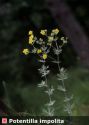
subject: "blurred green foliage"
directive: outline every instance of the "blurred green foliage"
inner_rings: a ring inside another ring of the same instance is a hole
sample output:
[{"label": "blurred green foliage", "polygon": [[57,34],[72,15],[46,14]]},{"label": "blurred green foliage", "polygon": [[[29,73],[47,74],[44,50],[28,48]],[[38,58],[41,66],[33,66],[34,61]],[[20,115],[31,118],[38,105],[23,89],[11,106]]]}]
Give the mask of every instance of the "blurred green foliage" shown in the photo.
[{"label": "blurred green foliage", "polygon": [[[6,93],[4,100],[7,105],[8,103],[9,107],[10,107],[18,112],[26,112],[32,115],[41,115],[41,111],[45,103],[47,103],[48,99],[47,95],[45,94],[43,89],[38,88],[37,85],[31,85],[19,86],[19,84],[14,86],[12,82],[12,85],[5,83]],[[77,67],[79,68],[73,68],[68,72],[69,74],[69,79],[65,81],[65,83],[68,93],[68,95],[73,95],[73,99],[72,102],[74,106],[73,111],[73,116],[85,116],[89,115],[89,95],[89,82],[88,84],[89,78],[89,71],[86,69],[81,68]],[[54,85],[54,87],[56,90],[53,98],[56,100],[55,109],[56,109],[55,111],[56,115],[66,115],[65,111],[64,113],[63,110],[63,104],[64,104],[63,100],[64,98],[63,93],[59,92],[56,87],[58,83],[57,79],[56,81],[56,76],[54,75],[51,76],[51,75],[50,74],[48,83],[52,85]]]}]

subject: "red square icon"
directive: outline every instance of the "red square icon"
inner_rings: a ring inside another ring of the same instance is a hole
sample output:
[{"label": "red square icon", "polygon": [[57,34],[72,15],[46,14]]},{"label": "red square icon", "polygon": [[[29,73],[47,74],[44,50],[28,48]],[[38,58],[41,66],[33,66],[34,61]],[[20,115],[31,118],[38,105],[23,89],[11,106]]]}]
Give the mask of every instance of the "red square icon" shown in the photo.
[{"label": "red square icon", "polygon": [[2,118],[2,124],[7,124],[7,118]]}]

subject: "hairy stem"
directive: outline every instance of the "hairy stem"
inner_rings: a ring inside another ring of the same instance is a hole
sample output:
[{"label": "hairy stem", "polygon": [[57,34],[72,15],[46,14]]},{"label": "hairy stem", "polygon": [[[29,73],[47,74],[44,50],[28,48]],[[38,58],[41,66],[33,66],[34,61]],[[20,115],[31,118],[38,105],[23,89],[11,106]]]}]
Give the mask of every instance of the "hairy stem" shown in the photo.
[{"label": "hairy stem", "polygon": [[[53,114],[51,110],[54,110],[53,105],[47,105],[47,110],[46,108],[47,112],[48,117],[49,116],[53,116],[54,114],[54,112]],[[47,76],[46,74],[44,77],[46,85],[46,91],[47,91],[51,90],[51,86],[48,85]],[[48,97],[48,101],[49,99],[48,104],[52,101],[52,97],[50,96],[53,96],[49,94],[51,93],[47,93]],[[45,66],[46,66],[44,61],[43,64]]]},{"label": "hairy stem", "polygon": [[[63,91],[64,93],[64,97],[65,99],[68,98],[66,89],[64,81],[64,79],[61,80],[62,84],[62,85],[65,91]],[[71,105],[69,101],[67,101],[66,104],[69,108],[69,110],[67,112],[70,117],[72,114],[71,107],[70,109]],[[61,67],[60,69],[59,60],[60,62],[59,58],[59,54],[57,54],[57,62],[58,60],[57,66],[58,64],[58,70],[60,74]],[[59,49],[58,44],[56,41],[56,48]]]}]

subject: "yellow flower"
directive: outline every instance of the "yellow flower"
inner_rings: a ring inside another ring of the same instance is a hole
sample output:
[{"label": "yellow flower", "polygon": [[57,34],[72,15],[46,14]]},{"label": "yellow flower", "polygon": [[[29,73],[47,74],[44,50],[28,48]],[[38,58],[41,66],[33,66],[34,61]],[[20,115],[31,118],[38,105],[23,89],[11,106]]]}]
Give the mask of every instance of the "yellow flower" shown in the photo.
[{"label": "yellow flower", "polygon": [[53,33],[57,35],[59,33],[59,29],[53,29],[52,32]]},{"label": "yellow flower", "polygon": [[39,49],[37,50],[37,54],[39,54],[43,52],[41,51],[43,50]]},{"label": "yellow flower", "polygon": [[51,36],[48,37],[48,42],[52,42],[54,38]]},{"label": "yellow flower", "polygon": [[29,44],[33,44],[34,40],[34,36],[32,34],[29,38]]},{"label": "yellow flower", "polygon": [[43,57],[44,60],[47,59],[47,54],[45,52],[42,57]]},{"label": "yellow flower", "polygon": [[33,31],[30,30],[28,34],[31,35],[33,34]]},{"label": "yellow flower", "polygon": [[47,30],[42,30],[39,32],[43,35],[46,35],[47,34]]},{"label": "yellow flower", "polygon": [[29,38],[34,39],[34,35],[32,34],[33,35],[29,36]]},{"label": "yellow flower", "polygon": [[29,54],[29,50],[27,49],[23,49],[22,53],[23,52],[26,56],[27,55]]}]

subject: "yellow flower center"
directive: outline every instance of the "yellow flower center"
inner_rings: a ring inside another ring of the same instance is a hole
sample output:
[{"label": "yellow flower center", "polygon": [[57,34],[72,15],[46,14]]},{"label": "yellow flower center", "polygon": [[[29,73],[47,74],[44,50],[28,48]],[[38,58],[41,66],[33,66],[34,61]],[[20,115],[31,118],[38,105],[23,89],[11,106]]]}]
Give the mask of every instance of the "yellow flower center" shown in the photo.
[{"label": "yellow flower center", "polygon": [[33,31],[30,30],[28,34],[31,35],[33,34]]},{"label": "yellow flower center", "polygon": [[57,35],[59,33],[59,29],[53,29],[52,32],[53,33]]},{"label": "yellow flower center", "polygon": [[45,53],[44,52],[43,57],[44,60],[47,59],[47,54]]},{"label": "yellow flower center", "polygon": [[28,49],[24,49],[22,52],[26,55],[28,55],[29,54],[29,50]]},{"label": "yellow flower center", "polygon": [[43,52],[41,51],[43,50],[39,49],[37,50],[37,54],[39,54]]},{"label": "yellow flower center", "polygon": [[47,34],[47,30],[42,30],[39,32],[43,35],[46,35]]}]

